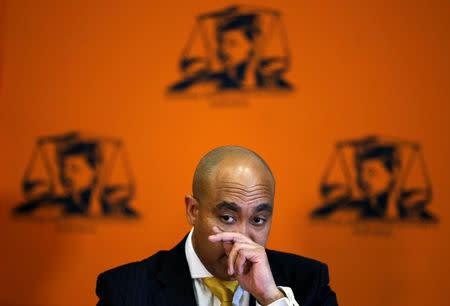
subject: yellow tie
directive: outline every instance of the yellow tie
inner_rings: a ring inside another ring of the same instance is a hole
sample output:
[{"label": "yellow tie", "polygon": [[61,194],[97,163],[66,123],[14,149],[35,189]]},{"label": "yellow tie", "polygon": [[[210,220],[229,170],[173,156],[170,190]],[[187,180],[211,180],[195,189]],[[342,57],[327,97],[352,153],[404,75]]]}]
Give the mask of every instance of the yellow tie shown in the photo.
[{"label": "yellow tie", "polygon": [[210,290],[220,301],[222,306],[232,306],[233,295],[236,290],[238,286],[238,281],[223,281],[218,279],[214,277],[210,277],[208,278],[203,278],[202,280],[204,283]]}]

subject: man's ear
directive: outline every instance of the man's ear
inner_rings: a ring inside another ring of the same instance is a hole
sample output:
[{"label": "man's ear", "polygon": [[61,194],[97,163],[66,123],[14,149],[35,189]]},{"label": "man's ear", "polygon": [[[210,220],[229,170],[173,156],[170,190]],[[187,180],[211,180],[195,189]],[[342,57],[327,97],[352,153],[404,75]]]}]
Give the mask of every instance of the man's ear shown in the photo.
[{"label": "man's ear", "polygon": [[188,221],[191,225],[195,225],[196,221],[198,217],[199,207],[199,202],[191,195],[186,195],[185,198],[186,212],[186,216]]}]

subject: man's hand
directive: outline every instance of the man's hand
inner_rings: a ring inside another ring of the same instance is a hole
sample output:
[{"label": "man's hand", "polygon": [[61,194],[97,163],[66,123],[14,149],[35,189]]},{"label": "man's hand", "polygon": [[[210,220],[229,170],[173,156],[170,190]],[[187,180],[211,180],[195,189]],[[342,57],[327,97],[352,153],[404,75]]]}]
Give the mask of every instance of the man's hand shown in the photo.
[{"label": "man's hand", "polygon": [[284,297],[284,294],[279,290],[275,284],[264,247],[256,243],[246,236],[242,234],[234,232],[222,232],[219,228],[215,227],[213,229],[216,234],[209,236],[209,240],[213,242],[223,242],[228,258],[228,273],[230,276],[234,275],[243,289],[251,293],[258,301],[262,305],[267,305],[279,299]]}]

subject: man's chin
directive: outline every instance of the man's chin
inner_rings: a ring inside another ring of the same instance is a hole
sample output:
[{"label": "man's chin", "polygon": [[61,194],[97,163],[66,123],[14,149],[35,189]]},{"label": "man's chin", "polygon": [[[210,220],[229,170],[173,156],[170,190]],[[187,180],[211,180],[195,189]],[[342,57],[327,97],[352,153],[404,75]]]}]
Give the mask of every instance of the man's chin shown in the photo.
[{"label": "man's chin", "polygon": [[230,276],[228,273],[228,258],[225,253],[224,255],[219,258],[220,267],[215,271],[214,276],[222,280],[227,281],[236,280],[235,276],[234,275]]},{"label": "man's chin", "polygon": [[220,275],[218,274],[213,276],[216,276],[214,277],[221,279],[219,280],[228,281],[232,281],[236,280],[236,279],[235,275],[229,276],[231,275],[227,275],[229,274],[225,272],[226,273],[220,273]]}]

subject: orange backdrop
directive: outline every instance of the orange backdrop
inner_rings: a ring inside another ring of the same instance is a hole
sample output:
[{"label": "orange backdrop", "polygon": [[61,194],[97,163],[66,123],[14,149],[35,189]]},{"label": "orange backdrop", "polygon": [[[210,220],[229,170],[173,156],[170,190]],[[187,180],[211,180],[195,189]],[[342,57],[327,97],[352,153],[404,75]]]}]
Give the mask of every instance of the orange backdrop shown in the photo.
[{"label": "orange backdrop", "polygon": [[[179,77],[178,59],[194,24],[195,16],[231,5],[231,1],[48,1],[2,0],[0,4],[0,80],[1,170],[0,198],[1,204],[0,305],[91,305],[96,302],[95,283],[98,273],[121,264],[145,258],[159,250],[173,247],[189,229],[184,213],[183,196],[190,191],[193,172],[201,156],[218,145],[235,144],[253,149],[269,162],[277,179],[276,208],[268,247],[319,259],[329,264],[331,283],[341,305],[446,305],[450,299],[448,275],[450,271],[449,218],[450,213],[449,164],[450,5],[448,1],[244,1],[240,3],[271,7],[282,12],[292,58],[292,65],[287,76],[296,89],[291,93],[232,94],[193,98],[168,97],[165,89]],[[433,188],[433,200],[429,208],[440,218],[440,223],[432,226],[394,224],[390,235],[356,235],[351,226],[311,222],[307,216],[320,202],[318,190],[321,177],[336,141],[363,137],[370,134],[393,136],[421,143]],[[29,221],[12,218],[10,209],[23,200],[20,185],[37,137],[61,134],[73,129],[121,139],[125,145],[136,182],[136,199],[131,203],[143,216],[138,220],[67,220],[62,223]]]}]

